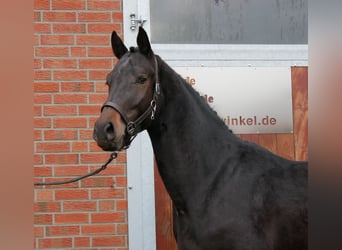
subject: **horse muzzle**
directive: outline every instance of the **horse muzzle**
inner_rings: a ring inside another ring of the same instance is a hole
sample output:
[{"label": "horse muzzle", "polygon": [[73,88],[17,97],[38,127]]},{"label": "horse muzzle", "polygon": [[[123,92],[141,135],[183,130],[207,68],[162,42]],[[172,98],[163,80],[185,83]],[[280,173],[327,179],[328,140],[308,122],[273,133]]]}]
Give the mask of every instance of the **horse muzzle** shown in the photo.
[{"label": "horse muzzle", "polygon": [[[115,112],[108,109],[110,112],[103,112],[100,117],[95,123],[93,133],[93,138],[97,143],[99,147],[106,151],[117,151],[121,150],[124,146],[125,128],[125,124],[121,120],[120,115]],[[110,117],[108,113],[112,113]]]}]

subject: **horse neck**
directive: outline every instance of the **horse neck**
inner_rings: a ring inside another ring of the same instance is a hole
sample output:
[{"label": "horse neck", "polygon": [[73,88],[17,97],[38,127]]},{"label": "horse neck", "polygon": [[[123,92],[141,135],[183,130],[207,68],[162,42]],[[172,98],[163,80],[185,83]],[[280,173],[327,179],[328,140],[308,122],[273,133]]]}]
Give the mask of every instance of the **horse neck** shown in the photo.
[{"label": "horse neck", "polygon": [[[164,62],[160,58],[158,59],[161,90],[161,94],[159,102],[159,112],[155,120],[148,130],[154,150],[159,172],[170,195],[176,206],[181,207],[186,207],[186,204],[200,187],[198,183],[206,184],[218,171],[212,163],[215,154],[222,154],[222,150],[231,149],[235,137],[218,117],[215,112],[211,110],[194,89],[189,85]],[[223,137],[227,138],[227,134],[232,140],[222,140]],[[224,154],[229,154],[229,151]]]}]

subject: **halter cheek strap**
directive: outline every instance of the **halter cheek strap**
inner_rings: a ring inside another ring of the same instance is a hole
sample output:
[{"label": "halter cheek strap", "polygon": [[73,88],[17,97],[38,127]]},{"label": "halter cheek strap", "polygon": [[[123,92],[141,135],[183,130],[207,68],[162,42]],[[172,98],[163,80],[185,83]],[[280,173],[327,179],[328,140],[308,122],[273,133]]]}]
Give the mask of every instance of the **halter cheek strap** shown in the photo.
[{"label": "halter cheek strap", "polygon": [[[137,129],[141,123],[142,123],[149,115],[151,120],[155,120],[155,113],[156,111],[158,98],[160,94],[160,87],[158,71],[158,66],[156,56],[155,58],[155,74],[156,79],[155,83],[153,96],[149,106],[146,111],[142,114],[134,121],[129,121],[128,117],[126,115],[118,104],[111,101],[108,101],[104,103],[101,109],[101,113],[105,106],[106,107],[110,107],[117,111],[125,122],[126,124],[126,130],[127,132],[130,136],[130,143],[138,133],[139,132]],[[128,144],[126,148],[129,146]]]}]

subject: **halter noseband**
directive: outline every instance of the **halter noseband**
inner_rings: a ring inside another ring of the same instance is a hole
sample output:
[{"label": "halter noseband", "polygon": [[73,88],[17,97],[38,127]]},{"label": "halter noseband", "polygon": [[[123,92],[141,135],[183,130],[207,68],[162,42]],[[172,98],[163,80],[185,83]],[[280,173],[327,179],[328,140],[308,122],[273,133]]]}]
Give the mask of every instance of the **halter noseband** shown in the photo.
[{"label": "halter noseband", "polygon": [[124,149],[128,148],[130,143],[135,137],[138,133],[137,129],[140,124],[150,115],[150,119],[153,120],[155,119],[155,114],[157,106],[157,103],[158,97],[160,93],[160,87],[158,71],[158,66],[156,56],[155,59],[155,79],[156,77],[153,96],[149,106],[146,111],[142,114],[134,121],[129,121],[128,117],[126,115],[118,104],[111,101],[106,101],[101,108],[101,112],[103,111],[104,107],[110,107],[117,111],[125,122],[126,124],[126,130],[130,137],[129,142],[129,144],[124,147]]}]

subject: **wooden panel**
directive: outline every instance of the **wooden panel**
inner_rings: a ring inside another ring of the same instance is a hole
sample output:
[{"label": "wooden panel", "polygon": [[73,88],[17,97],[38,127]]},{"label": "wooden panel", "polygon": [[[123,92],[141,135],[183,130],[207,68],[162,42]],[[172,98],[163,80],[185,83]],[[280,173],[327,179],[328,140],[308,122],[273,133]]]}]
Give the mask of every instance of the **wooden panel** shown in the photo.
[{"label": "wooden panel", "polygon": [[292,160],[295,158],[294,155],[294,138],[293,134],[278,134],[276,135],[277,139],[277,147],[276,154],[285,158]]},{"label": "wooden panel", "polygon": [[277,153],[277,139],[276,134],[260,134],[259,137],[259,144],[269,150],[274,153]]},{"label": "wooden panel", "polygon": [[240,137],[241,139],[253,142],[258,144],[259,142],[259,136],[256,134],[242,134]]},{"label": "wooden panel", "polygon": [[173,232],[172,215],[172,202],[168,194],[155,164],[155,192],[156,214],[156,238],[157,250],[178,250],[174,236]]},{"label": "wooden panel", "polygon": [[308,69],[305,67],[292,67],[292,84],[293,106],[294,132],[295,156],[295,160],[308,160],[308,150],[307,152],[308,144]]}]

